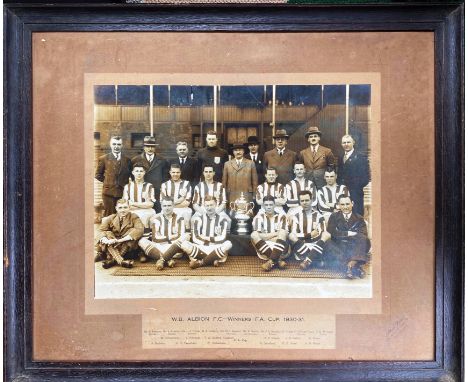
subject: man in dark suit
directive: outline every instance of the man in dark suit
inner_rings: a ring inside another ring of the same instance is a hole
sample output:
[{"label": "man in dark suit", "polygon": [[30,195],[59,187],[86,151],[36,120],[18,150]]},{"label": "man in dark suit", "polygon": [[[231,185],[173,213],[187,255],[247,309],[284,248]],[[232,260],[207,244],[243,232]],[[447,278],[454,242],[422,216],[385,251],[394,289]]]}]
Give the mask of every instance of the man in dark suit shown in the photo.
[{"label": "man in dark suit", "polygon": [[156,144],[155,138],[151,136],[144,136],[144,151],[143,153],[132,158],[132,164],[143,163],[147,168],[144,181],[152,184],[154,188],[156,202],[155,203],[154,208],[156,212],[160,212],[160,192],[161,186],[169,177],[169,167],[168,163],[164,158],[160,157],[155,154]]},{"label": "man in dark suit", "polygon": [[142,236],[144,231],[144,227],[141,221],[137,215],[131,212],[128,200],[120,199],[116,203],[116,207],[117,213],[112,215],[108,218],[103,220],[96,238],[96,251],[95,262],[103,260],[102,266],[107,269],[117,264],[123,267],[129,268],[133,268],[133,260],[126,260],[125,256],[138,249],[138,241]]},{"label": "man in dark suit", "polygon": [[325,251],[328,258],[335,262],[346,267],[346,274],[348,278],[366,277],[362,267],[368,260],[368,254],[370,247],[370,242],[368,238],[367,225],[362,216],[353,211],[353,203],[348,195],[340,195],[338,199],[338,203],[340,211],[332,213],[328,222],[327,230],[331,236],[331,240],[327,242]]},{"label": "man in dark suit", "polygon": [[361,215],[364,215],[364,193],[363,188],[370,182],[370,170],[367,156],[357,152],[354,147],[355,143],[353,137],[349,135],[345,135],[342,139],[342,146],[344,150],[344,155],[339,157],[338,164],[338,183],[343,184],[348,188],[351,198],[354,204],[354,211]]},{"label": "man in dark suit", "polygon": [[198,173],[198,168],[196,159],[188,157],[188,146],[187,142],[177,142],[176,150],[178,157],[174,159],[169,160],[169,167],[173,164],[179,164],[181,171],[181,179],[189,181],[192,187],[192,189],[198,184],[200,175]]},{"label": "man in dark suit", "polygon": [[324,179],[325,169],[336,166],[334,155],[330,149],[319,144],[322,134],[318,127],[312,126],[314,127],[309,127],[305,135],[310,147],[305,149],[300,152],[300,160],[304,163],[306,171],[306,179],[313,181],[318,191],[326,184]]},{"label": "man in dark suit", "polygon": [[257,172],[258,184],[262,184],[265,180],[263,169],[263,154],[259,151],[260,143],[256,136],[249,136],[247,142],[249,152],[245,154],[245,158],[252,160],[255,164]]},{"label": "man in dark suit", "polygon": [[286,148],[289,137],[285,129],[278,129],[273,137],[275,141],[275,148],[265,153],[263,163],[264,172],[265,174],[268,167],[272,167],[276,168],[278,176],[277,181],[282,184],[285,185],[294,178],[294,173],[293,168],[298,156],[295,152]]},{"label": "man in dark suit", "polygon": [[95,177],[98,181],[103,182],[102,196],[104,209],[104,217],[114,214],[116,211],[115,207],[116,201],[122,198],[124,186],[127,184],[131,175],[132,164],[129,158],[122,154],[122,138],[119,136],[112,136],[110,141],[111,153],[99,157],[95,175]]},{"label": "man in dark suit", "polygon": [[198,170],[198,174],[202,174],[203,169],[205,165],[212,165],[215,172],[214,180],[217,182],[221,182],[222,181],[224,165],[229,159],[227,151],[219,147],[218,146],[218,139],[216,131],[212,130],[207,132],[206,140],[207,146],[197,152]]}]

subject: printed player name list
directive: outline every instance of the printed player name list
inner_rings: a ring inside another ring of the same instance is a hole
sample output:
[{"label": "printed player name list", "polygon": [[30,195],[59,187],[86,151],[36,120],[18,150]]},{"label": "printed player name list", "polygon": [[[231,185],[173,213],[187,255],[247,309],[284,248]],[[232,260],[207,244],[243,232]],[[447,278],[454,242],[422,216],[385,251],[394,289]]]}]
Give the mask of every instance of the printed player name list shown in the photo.
[{"label": "printed player name list", "polygon": [[142,331],[143,348],[149,349],[156,348],[273,348],[296,349],[335,349],[335,316],[329,315],[306,315],[298,314],[294,315],[278,314],[238,314],[160,315],[153,312],[143,315]]}]

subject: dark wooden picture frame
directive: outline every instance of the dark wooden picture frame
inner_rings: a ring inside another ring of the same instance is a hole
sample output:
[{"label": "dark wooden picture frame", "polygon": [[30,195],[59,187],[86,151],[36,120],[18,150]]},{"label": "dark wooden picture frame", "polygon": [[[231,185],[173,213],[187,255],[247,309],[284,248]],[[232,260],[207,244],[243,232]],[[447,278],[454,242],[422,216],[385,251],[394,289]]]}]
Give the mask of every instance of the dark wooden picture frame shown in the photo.
[{"label": "dark wooden picture frame", "polygon": [[[4,6],[6,50],[4,58],[5,66],[4,140],[5,144],[5,258],[4,266],[5,298],[4,314],[5,318],[5,379],[11,381],[119,380],[199,380],[302,380],[344,380],[348,381],[411,380],[458,381],[462,379],[462,340],[463,212],[463,114],[462,109],[463,27],[464,5],[456,4],[427,5],[395,4],[348,6],[274,6],[259,5],[243,6],[175,6],[123,4],[101,4],[33,5],[11,3]],[[54,32],[119,31],[229,31],[234,32],[257,31],[265,32],[396,31],[432,31],[435,37],[435,96],[436,233],[435,359],[431,361],[411,362],[396,361],[380,362],[188,362],[93,362],[83,363],[34,361],[32,355],[32,205],[32,33]]]}]

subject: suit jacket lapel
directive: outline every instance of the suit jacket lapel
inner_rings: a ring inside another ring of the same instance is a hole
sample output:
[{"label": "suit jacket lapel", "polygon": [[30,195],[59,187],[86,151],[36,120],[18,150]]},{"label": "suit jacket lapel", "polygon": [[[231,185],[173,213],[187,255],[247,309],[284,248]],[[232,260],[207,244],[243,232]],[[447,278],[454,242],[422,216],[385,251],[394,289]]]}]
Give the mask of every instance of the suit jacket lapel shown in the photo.
[{"label": "suit jacket lapel", "polygon": [[113,226],[116,227],[119,232],[120,232],[121,229],[120,224],[120,220],[118,215],[116,215],[113,220]]}]

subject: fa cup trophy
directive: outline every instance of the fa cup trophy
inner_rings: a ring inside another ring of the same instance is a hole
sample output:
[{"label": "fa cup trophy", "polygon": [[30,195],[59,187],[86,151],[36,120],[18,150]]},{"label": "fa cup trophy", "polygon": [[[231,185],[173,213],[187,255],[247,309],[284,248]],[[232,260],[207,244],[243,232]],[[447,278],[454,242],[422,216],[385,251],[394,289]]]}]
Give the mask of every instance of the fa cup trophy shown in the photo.
[{"label": "fa cup trophy", "polygon": [[253,202],[248,202],[245,198],[242,191],[240,197],[233,202],[230,203],[230,207],[233,212],[234,210],[234,218],[237,223],[236,233],[239,235],[249,235],[250,231],[248,226],[248,222],[252,214],[254,206],[255,206]]}]

